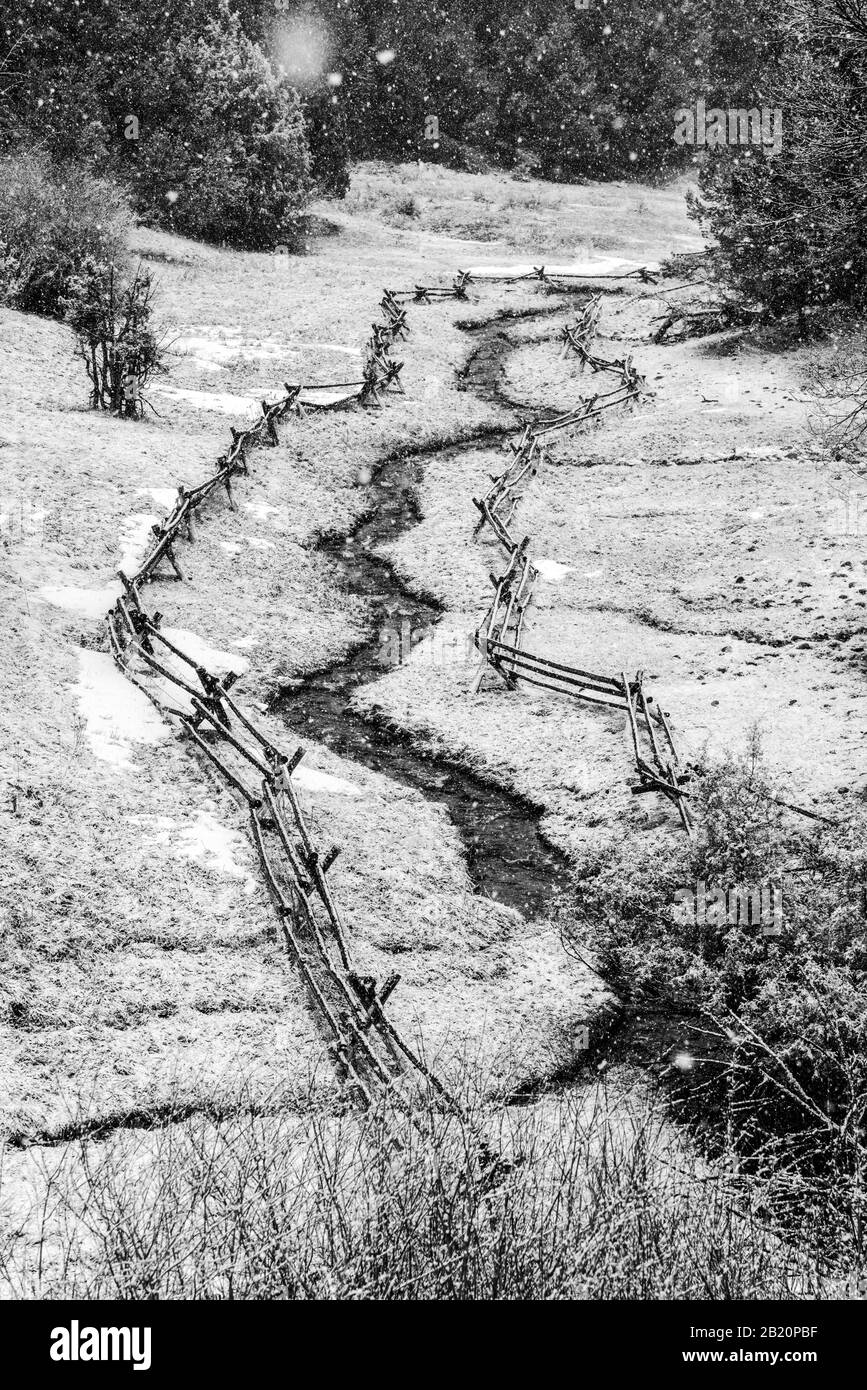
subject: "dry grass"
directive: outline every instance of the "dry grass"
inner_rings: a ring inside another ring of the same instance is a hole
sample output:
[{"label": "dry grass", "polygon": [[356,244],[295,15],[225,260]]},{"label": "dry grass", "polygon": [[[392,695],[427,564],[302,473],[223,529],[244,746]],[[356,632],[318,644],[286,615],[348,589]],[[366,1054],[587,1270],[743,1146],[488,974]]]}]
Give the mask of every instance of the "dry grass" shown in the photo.
[{"label": "dry grass", "polygon": [[499,247],[534,254],[612,252],[651,260],[699,245],[696,234],[683,219],[683,195],[688,181],[682,180],[664,189],[650,189],[624,182],[572,186],[535,180],[521,181],[502,171],[471,175],[424,162],[394,166],[371,162],[355,172],[346,204],[352,211],[387,223],[401,231],[446,236],[470,248],[475,243],[474,260],[487,259]]},{"label": "dry grass", "polygon": [[[761,1219],[771,1180],[737,1182],[686,1153],[655,1104],[622,1087],[601,1085],[521,1109],[483,1107],[471,1073],[463,1074],[468,1118],[443,1117],[432,1105],[410,1117],[255,1113],[241,1093],[233,1119],[176,1116],[179,1123],[30,1157],[27,1175],[8,1196],[0,1259],[4,1293],[22,1297],[399,1300],[816,1298],[823,1290],[808,1254],[787,1244]],[[492,1144],[498,1164],[479,1162],[478,1137]]]},{"label": "dry grass", "polygon": [[[225,252],[140,228],[133,247],[157,267],[159,313],[172,340],[170,389],[200,396],[152,394],[159,414],[139,426],[86,411],[86,386],[63,326],[0,310],[0,355],[4,385],[0,430],[5,512],[45,508],[43,534],[4,535],[0,572],[9,638],[0,685],[0,759],[3,881],[0,910],[10,964],[1,990],[0,1037],[7,1061],[0,1099],[0,1128],[16,1136],[56,1131],[84,1096],[99,1096],[107,1115],[165,1103],[175,1087],[195,1098],[200,1074],[219,1087],[243,1069],[265,1091],[284,1073],[304,1069],[321,1048],[296,982],[275,948],[270,915],[236,804],[172,739],[130,745],[129,768],[104,762],[91,744],[77,693],[80,648],[103,645],[99,615],[107,606],[128,518],[164,515],[166,504],[150,494],[205,477],[246,407],[224,413],[201,406],[220,395],[275,398],[284,379],[353,377],[381,288],[448,277],[458,261],[454,242],[422,228],[400,233],[341,207],[321,209],[342,228],[298,258]],[[404,376],[408,393],[381,412],[308,420],[286,430],[281,448],[262,452],[239,491],[237,514],[217,498],[186,561],[187,583],[161,585],[156,596],[168,625],[198,634],[232,663],[250,662],[240,690],[254,704],[283,680],[328,663],[359,638],[364,611],[334,586],[327,564],[314,548],[318,534],[346,529],[367,505],[362,472],[398,444],[503,418],[501,411],[455,389],[454,371],[466,347],[449,308],[414,313]],[[432,1050],[494,1049],[517,1032],[526,1036],[525,1070],[544,1075],[564,1064],[563,1039],[591,1005],[596,988],[563,955],[551,929],[524,926],[472,892],[454,829],[416,794],[363,774],[361,797],[313,795],[314,823],[347,845],[335,879],[361,948],[376,965],[397,963],[405,977],[394,1003],[398,1023],[430,1029]],[[233,874],[178,852],[203,814],[236,833]],[[459,211],[466,181],[437,174],[441,214]],[[352,781],[357,772],[314,747],[312,762]],[[392,188],[408,195],[417,171],[392,174]],[[674,194],[649,194],[668,217]],[[530,304],[536,292],[522,289],[512,301]]]},{"label": "dry grass", "polygon": [[[519,507],[512,530],[531,537],[531,556],[563,568],[538,580],[525,631],[525,646],[558,661],[611,674],[640,668],[668,711],[687,757],[741,746],[752,723],[759,720],[773,773],[787,798],[843,816],[863,789],[864,667],[867,576],[854,536],[843,531],[827,475],[805,435],[804,351],[775,352],[760,340],[740,344],[732,336],[659,348],[643,342],[662,303],[653,291],[610,292],[603,301],[599,353],[611,359],[631,348],[655,395],[632,412],[611,411],[600,427],[560,440]],[[416,646],[409,663],[358,694],[357,704],[407,728],[435,749],[451,750],[485,776],[504,780],[547,809],[543,830],[569,853],[629,830],[664,840],[677,821],[667,804],[629,796],[633,757],[624,718],[528,688],[510,695],[492,675],[474,701],[466,697],[477,662],[467,643],[490,599],[489,573],[501,572],[501,550],[487,534],[469,544],[477,516],[470,500],[502,466],[503,452],[480,450],[455,458],[430,460],[420,494],[423,520],[388,551],[407,583],[434,593],[446,610],[435,637]],[[532,322],[506,325],[504,392],[514,400],[563,409],[603,384],[579,373],[576,359],[560,360],[558,336],[569,311]],[[490,303],[501,302],[495,287],[481,292]]]},{"label": "dry grass", "polygon": [[[764,1231],[750,1202],[679,1149],[657,1114],[585,1097],[521,1111],[492,1109],[478,1100],[574,1064],[574,1029],[600,1001],[586,974],[566,958],[550,926],[523,920],[472,892],[454,827],[420,796],[312,746],[310,764],[353,785],[307,792],[315,834],[345,847],[333,875],[362,968],[381,975],[395,964],[404,976],[392,1006],[397,1025],[422,1035],[428,1057],[447,1072],[461,1056],[485,1062],[470,1108],[490,1139],[524,1159],[491,1195],[467,1160],[468,1132],[436,1115],[404,1128],[399,1158],[376,1125],[340,1115],[302,992],[275,946],[270,914],[237,805],[178,742],[133,743],[127,768],[98,757],[74,696],[79,647],[101,643],[98,617],[44,601],[44,587],[102,590],[111,583],[126,517],[165,510],[141,490],[196,483],[210,469],[238,415],[207,411],[185,396],[154,396],[161,416],[140,427],[90,414],[63,327],[0,313],[0,354],[7,393],[0,415],[4,486],[14,505],[35,485],[48,512],[43,538],[21,537],[0,553],[0,584],[10,632],[0,687],[3,983],[0,1042],[7,1060],[0,1103],[1,1128],[21,1146],[3,1157],[5,1278],[12,1293],[190,1297],[795,1297],[816,1290],[811,1265]],[[139,230],[136,248],[159,264],[163,310],[176,337],[172,389],[274,399],[284,379],[351,377],[381,288],[446,278],[493,230],[524,257],[595,250],[651,259],[690,242],[680,190],[566,189],[429,168],[361,169],[347,206],[320,208],[341,229],[300,259],[222,252]],[[333,660],[359,637],[365,614],[335,588],[315,538],[347,529],[365,508],[364,470],[397,444],[504,418],[503,410],[457,390],[453,374],[468,348],[455,322],[503,302],[493,287],[477,303],[415,310],[404,378],[408,392],[379,414],[303,421],[257,459],[236,515],[217,502],[188,561],[189,582],[159,589],[166,621],[251,664],[239,690],[254,705],[283,680]],[[409,665],[382,679],[364,702],[547,806],[546,831],[571,848],[622,823],[629,755],[621,720],[496,690],[468,704],[462,663],[425,664],[424,643]],[[752,659],[723,629],[666,632],[633,610],[652,567],[645,474],[623,468],[615,421],[607,458],[587,474],[559,469],[556,509],[546,473],[525,506],[538,554],[591,569],[584,524],[590,484],[598,547],[622,525],[608,501],[627,499],[633,571],[620,590],[625,559],[592,594],[571,579],[541,588],[536,629],[547,649],[657,672],[677,714],[708,676],[715,643]],[[425,521],[391,551],[404,574],[446,603],[442,629],[465,636],[486,602],[489,546],[469,547],[470,497],[496,456],[479,449],[459,461],[431,458],[420,500]],[[203,812],[234,832],[234,870],[181,857],[185,834]],[[549,348],[524,347],[513,363],[512,390],[537,392]],[[698,505],[685,482],[683,506],[666,531],[668,555]],[[103,1127],[105,1141],[41,1144]],[[697,671],[681,692],[672,675],[686,656]],[[533,288],[508,292],[516,307],[539,302]],[[681,616],[698,605],[688,591],[679,597]],[[745,474],[721,480],[736,496]]]}]

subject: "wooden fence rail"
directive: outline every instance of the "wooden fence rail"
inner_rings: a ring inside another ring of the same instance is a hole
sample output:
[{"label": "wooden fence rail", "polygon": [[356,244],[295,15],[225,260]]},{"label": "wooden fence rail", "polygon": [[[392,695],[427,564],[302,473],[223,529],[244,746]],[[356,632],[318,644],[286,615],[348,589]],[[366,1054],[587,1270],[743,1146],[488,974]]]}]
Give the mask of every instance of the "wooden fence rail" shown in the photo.
[{"label": "wooden fence rail", "polygon": [[[645,696],[640,672],[631,684],[622,673],[617,677],[582,670],[521,649],[523,626],[536,573],[528,556],[529,537],[518,544],[508,530],[520,499],[536,475],[544,454],[540,439],[548,434],[588,423],[610,407],[635,403],[647,391],[645,379],[635,366],[631,356],[609,362],[592,353],[589,348],[599,323],[599,297],[589,300],[575,324],[563,330],[566,350],[578,352],[582,364],[619,376],[619,384],[609,392],[583,399],[575,409],[525,425],[517,441],[512,442],[513,459],[502,473],[492,477],[492,485],[483,497],[471,499],[480,514],[472,535],[478,536],[487,525],[510,559],[502,577],[490,576],[496,593],[473,639],[483,659],[469,690],[478,694],[487,669],[494,671],[512,691],[521,682],[593,704],[625,709],[628,715],[640,781],[633,793],[656,791],[674,801],[683,829],[691,835],[693,826],[684,800],[689,794],[682,789],[688,778],[673,771],[677,758],[669,725],[663,716],[663,729],[672,757],[664,761],[656,739],[657,715],[651,711],[652,697]],[[639,739],[639,724],[649,745],[649,758],[644,757]]]},{"label": "wooden fence rail", "polygon": [[[306,818],[293,779],[304,749],[287,754],[264,733],[231,692],[238,676],[213,674],[161,631],[161,614],[145,610],[144,593],[159,580],[185,580],[178,553],[196,540],[196,517],[219,490],[234,509],[233,482],[249,473],[254,450],[279,443],[278,421],[324,411],[380,405],[389,388],[402,392],[402,364],[391,357],[391,348],[409,334],[405,304],[466,298],[472,275],[460,270],[450,286],[418,286],[406,291],[385,290],[380,305],[383,321],[372,325],[361,379],[329,383],[284,383],[285,395],[275,402],[262,401],[262,416],[245,430],[231,430],[231,443],[209,478],[194,487],[179,486],[173,510],[154,529],[150,549],[134,575],[118,572],[124,589],[107,616],[108,640],[116,664],[178,727],[248,809],[252,835],[287,950],[296,963],[341,1073],[363,1107],[383,1093],[406,1100],[406,1086],[422,1081],[440,1103],[460,1112],[461,1106],[392,1024],[384,1008],[400,979],[394,972],[381,982],[357,972],[343,918],[327,876],[339,853],[337,846],[321,854]],[[475,637],[483,664],[473,683],[477,690],[485,671],[492,668],[513,690],[520,680],[581,699],[625,708],[634,737],[641,791],[657,790],[675,802],[686,830],[690,828],[670,727],[661,711],[652,712],[639,677],[631,682],[574,668],[522,650],[523,627],[536,573],[529,556],[529,538],[516,542],[507,530],[518,504],[544,457],[543,435],[589,421],[602,410],[637,398],[646,387],[630,360],[609,364],[587,355],[593,369],[618,372],[621,384],[612,392],[582,400],[574,410],[527,425],[512,446],[513,459],[482,499],[472,499],[481,517],[476,531],[488,526],[508,556],[505,572],[491,578],[495,594]],[[576,326],[566,333],[566,348],[587,354],[598,317],[598,305],[585,308]],[[508,284],[528,280],[555,285],[543,266],[526,275],[485,278]],[[317,400],[318,391],[347,391],[334,400]],[[638,741],[639,727],[651,743],[646,757]],[[641,269],[633,277],[648,279]]]},{"label": "wooden fence rail", "polygon": [[[443,1104],[460,1109],[456,1101],[390,1021],[383,1007],[401,978],[394,972],[381,983],[355,969],[343,920],[327,875],[340,852],[334,846],[322,855],[316,845],[291,778],[304,752],[288,756],[261,729],[230,692],[237,678],[233,672],[219,678],[162,632],[160,614],[146,611],[143,598],[146,587],[163,578],[185,579],[177,554],[181,545],[195,543],[195,516],[220,487],[230,506],[234,506],[231,481],[249,473],[252,450],[279,442],[276,422],[290,415],[379,404],[388,388],[403,390],[399,377],[403,364],[390,358],[390,346],[409,332],[405,313],[387,291],[383,303],[384,323],[373,323],[361,380],[330,383],[285,384],[286,393],[277,403],[262,402],[262,417],[244,431],[232,430],[232,441],[212,476],[194,488],[179,486],[177,502],[163,522],[154,527],[151,547],[135,574],[119,573],[124,591],[106,617],[109,642],[117,666],[165,713],[175,718],[193,746],[247,806],[254,844],[279,918],[284,944],[298,967],[321,1025],[327,1030],[338,1067],[360,1103],[368,1107],[383,1090],[396,1097],[415,1073]],[[316,391],[347,388],[349,393],[331,402],[316,401]]]}]

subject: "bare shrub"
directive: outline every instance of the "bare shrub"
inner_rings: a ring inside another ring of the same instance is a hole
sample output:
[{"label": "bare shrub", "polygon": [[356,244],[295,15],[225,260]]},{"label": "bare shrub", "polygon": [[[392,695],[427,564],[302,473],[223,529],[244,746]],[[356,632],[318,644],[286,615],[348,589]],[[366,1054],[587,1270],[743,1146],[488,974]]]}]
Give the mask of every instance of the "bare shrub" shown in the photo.
[{"label": "bare shrub", "polygon": [[[780,1176],[778,1199],[789,1212],[810,1205],[828,1258],[839,1248],[864,1261],[867,1239],[867,939],[862,888],[867,881],[867,816],[857,810],[847,822],[803,830],[782,812],[754,737],[746,754],[701,767],[692,791],[698,834],[661,859],[654,846],[637,852],[632,845],[579,866],[577,901],[563,912],[564,936],[592,958],[635,1013],[649,1010],[674,1024],[686,1020],[703,1039],[701,1056],[687,1056],[683,1080],[676,1088],[712,1152],[727,1144],[750,1166],[771,1163]],[[750,913],[730,910],[728,892],[738,886],[784,883],[782,917],[768,934]],[[705,906],[694,911],[691,891],[701,884]]]},{"label": "bare shrub", "polygon": [[114,265],[101,263],[88,258],[81,271],[71,278],[63,304],[66,319],[76,334],[77,352],[84,362],[91,385],[90,405],[135,419],[142,414],[144,400],[143,391],[150,379],[165,370],[160,351],[160,344],[151,324],[153,305],[153,287],[150,273],[140,265],[131,280],[125,280]]},{"label": "bare shrub", "polygon": [[810,365],[808,384],[815,403],[810,419],[811,434],[830,459],[844,464],[855,474],[867,474],[867,349],[862,332],[856,335],[845,331],[834,338],[832,349],[817,356]]},{"label": "bare shrub", "polygon": [[759,1174],[740,1181],[688,1154],[653,1100],[622,1085],[598,1084],[519,1109],[481,1103],[476,1078],[463,1078],[467,1115],[442,1114],[434,1100],[409,1114],[267,1113],[247,1107],[225,1122],[196,1116],[141,1132],[117,1131],[101,1144],[86,1139],[50,1153],[33,1188],[31,1212],[7,1224],[8,1238],[0,1257],[6,1291],[29,1297],[453,1300],[525,1299],[784,1298],[817,1296],[819,1279],[809,1254],[782,1239],[764,1220],[769,1180]]}]

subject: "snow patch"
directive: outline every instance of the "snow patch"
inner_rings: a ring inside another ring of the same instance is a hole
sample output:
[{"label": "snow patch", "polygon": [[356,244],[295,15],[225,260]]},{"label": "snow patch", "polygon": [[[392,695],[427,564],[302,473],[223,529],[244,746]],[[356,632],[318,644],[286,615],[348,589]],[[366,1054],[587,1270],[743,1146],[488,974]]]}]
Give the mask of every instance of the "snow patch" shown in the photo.
[{"label": "snow patch", "polygon": [[239,676],[247,669],[249,664],[246,658],[212,648],[196,634],[187,630],[162,627],[161,630],[168,639],[193,661],[209,670],[212,674],[221,675],[233,669]]},{"label": "snow patch", "polygon": [[173,350],[176,355],[190,356],[202,370],[215,369],[222,370],[231,362],[239,359],[245,361],[278,360],[298,353],[298,348],[280,343],[253,343],[239,339],[235,341],[223,341],[204,336],[189,335],[178,338],[173,345]]},{"label": "snow patch", "polygon": [[171,822],[169,827],[161,828],[153,838],[155,843],[166,845],[177,857],[198,863],[210,872],[245,880],[245,887],[250,891],[255,888],[255,882],[236,860],[247,848],[243,836],[236,830],[222,824],[209,809],[200,809],[193,822],[185,823]]},{"label": "snow patch", "polygon": [[281,509],[274,505],[262,502],[245,502],[243,505],[245,509],[260,520],[264,521],[267,520],[270,514],[279,514]]},{"label": "snow patch", "polygon": [[[552,276],[567,276],[592,278],[597,276],[620,277],[642,268],[652,271],[659,270],[659,263],[646,263],[609,257],[599,257],[594,259],[580,260],[566,263],[550,264],[540,259],[535,266],[544,266],[546,274]],[[505,276],[531,275],[535,267],[531,264],[513,264],[469,267],[469,274],[476,279]]]},{"label": "snow patch", "polygon": [[167,513],[173,510],[178,500],[178,493],[176,488],[147,488],[143,487],[137,489],[137,495],[148,495],[156,504],[164,509]]},{"label": "snow patch", "polygon": [[175,400],[183,400],[203,410],[215,411],[222,414],[235,415],[242,412],[260,408],[260,399],[254,396],[242,396],[224,392],[211,392],[165,386],[153,386],[152,390]]},{"label": "snow patch", "polygon": [[439,241],[457,245],[484,246],[503,245],[504,238],[482,238],[452,237],[438,234],[437,238]]},{"label": "snow patch", "polygon": [[324,351],[331,351],[354,356],[362,356],[362,350],[356,347],[351,347],[338,344],[322,342],[300,344],[301,350],[314,349]]},{"label": "snow patch", "polygon": [[168,739],[170,731],[146,696],[123,676],[109,655],[82,648],[78,650],[79,662],[79,679],[74,688],[80,713],[85,722],[85,732],[93,752],[99,758],[119,768],[136,770],[130,755],[130,744],[155,744]]},{"label": "snow patch", "polygon": [[244,539],[246,539],[251,548],[262,550],[276,549],[275,543],[269,540],[253,536],[245,536]]},{"label": "snow patch", "polygon": [[133,514],[123,520],[121,534],[121,548],[118,568],[129,576],[136,572],[148,551],[151,538],[151,528],[161,520],[155,515]]},{"label": "snow patch", "polygon": [[[300,399],[302,403],[306,400],[322,405],[352,399],[357,393],[353,388],[333,388],[317,387],[313,385],[305,385]],[[315,393],[311,399],[310,395],[311,392]]]},{"label": "snow patch", "polygon": [[[439,623],[419,641],[414,644],[410,652],[401,656],[401,664],[408,662],[414,666],[426,666],[440,668],[455,666],[465,667],[467,663],[477,657],[472,637],[466,630]],[[391,653],[395,658],[398,653]]]},{"label": "snow patch", "polygon": [[130,823],[150,829],[156,828],[161,829],[172,829],[176,827],[177,823],[172,817],[160,815],[147,815],[145,816],[129,816]]},{"label": "snow patch", "polygon": [[258,645],[259,639],[251,635],[234,640],[231,646],[246,650]]},{"label": "snow patch", "polygon": [[319,770],[301,765],[292,774],[293,782],[311,791],[322,791],[354,796],[363,795],[362,788],[346,779],[325,773]]},{"label": "snow patch", "polygon": [[558,581],[573,571],[575,567],[551,560],[543,559],[532,559],[533,566],[543,578]]},{"label": "snow patch", "polygon": [[231,336],[237,330],[228,330],[229,337],[214,337],[203,333],[185,334],[176,339],[172,346],[173,355],[190,358],[193,365],[202,371],[213,370],[224,371],[234,361],[279,361],[289,357],[298,357],[311,351],[330,352],[359,358],[363,351],[358,347],[328,342],[298,342],[291,344],[279,341],[249,340]]},{"label": "snow patch", "polygon": [[114,605],[122,590],[120,584],[99,589],[91,589],[66,586],[44,586],[38,590],[37,597],[56,607],[60,608],[82,618],[95,620],[105,616]]},{"label": "snow patch", "polygon": [[243,548],[240,544],[234,542],[220,541],[219,544],[224,551],[229,554],[240,554]]}]

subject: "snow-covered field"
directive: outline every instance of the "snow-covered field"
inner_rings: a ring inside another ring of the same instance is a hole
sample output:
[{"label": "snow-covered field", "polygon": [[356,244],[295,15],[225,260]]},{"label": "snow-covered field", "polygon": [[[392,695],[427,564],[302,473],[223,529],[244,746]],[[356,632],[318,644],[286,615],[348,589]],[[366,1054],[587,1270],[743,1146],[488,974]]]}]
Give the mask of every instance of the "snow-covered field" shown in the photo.
[{"label": "snow-covered field", "polygon": [[[101,619],[177,494],[210,474],[235,425],[279,394],[283,380],[337,381],[354,374],[382,287],[449,281],[464,258],[445,234],[376,223],[375,199],[340,211],[342,233],[317,245],[288,281],[284,258],[209,251],[148,232],[147,245],[166,251],[160,265],[162,308],[182,330],[153,415],[136,425],[87,412],[84,382],[62,326],[0,310],[0,450],[7,488],[16,496],[35,480],[46,500],[43,533],[2,552],[10,635],[2,749],[7,780],[29,790],[4,839],[4,894],[48,949],[16,964],[39,1022],[28,1032],[0,1024],[6,1067],[0,1111],[10,1130],[59,1124],[58,1072],[85,1091],[109,1069],[103,1104],[119,1109],[197,1093],[201,1079],[236,1075],[240,1057],[253,1092],[265,1095],[277,1074],[301,1079],[323,1053],[298,983],[281,955],[242,810],[145,696],[113,668]],[[345,534],[368,506],[368,485],[381,458],[400,446],[510,420],[504,407],[459,389],[455,374],[474,344],[455,319],[539,306],[539,286],[483,284],[496,270],[609,275],[655,262],[692,236],[679,189],[527,188],[528,212],[513,211],[505,246],[474,256],[472,304],[418,306],[402,351],[406,391],[379,410],[283,423],[281,447],[259,451],[234,489],[236,509],[216,495],[183,558],[185,581],[158,580],[150,594],[168,636],[195,659],[239,674],[238,695],[282,744],[309,749],[294,776],[319,837],[345,849],[331,872],[363,965],[380,977],[399,970],[394,1017],[444,1064],[469,1050],[490,1059],[520,1047],[522,1076],[545,1080],[570,1058],[575,1029],[596,1009],[601,993],[547,922],[532,923],[473,891],[458,833],[440,805],[331,751],[304,727],[286,729],[269,711],[272,692],[332,663],[365,636],[366,607],[339,587],[319,537]],[[856,786],[864,703],[857,673],[862,575],[847,536],[825,547],[813,467],[799,450],[799,360],[719,359],[693,346],[653,350],[644,340],[657,305],[643,297],[638,318],[621,294],[607,301],[602,328],[609,356],[632,348],[656,395],[632,415],[615,418],[539,473],[519,512],[540,575],[531,623],[544,649],[570,663],[647,669],[691,747],[708,738],[736,746],[757,713],[766,721],[780,772],[820,799]],[[468,638],[487,599],[494,554],[472,538],[474,491],[503,461],[499,446],[480,446],[456,467],[449,455],[426,455],[417,523],[385,551],[407,583],[439,599],[444,616],[409,659],[357,699],[412,733],[418,748],[460,759],[487,777],[501,777],[543,807],[547,835],[564,850],[626,834],[670,833],[627,793],[628,738],[621,723],[526,692],[467,698]],[[586,386],[556,354],[564,313],[530,324],[532,343],[510,328],[505,385],[515,398],[557,408]],[[441,212],[461,240],[471,176],[436,177]],[[807,730],[830,777],[811,785],[793,753]],[[820,551],[827,583],[811,595],[797,566]],[[774,528],[787,496],[801,512],[790,541]],[[104,977],[120,1001],[110,1023],[99,999]],[[72,999],[79,1021],[70,1035],[57,995]],[[158,953],[158,984],[141,985]],[[51,895],[69,883],[61,913]],[[718,397],[736,376],[740,395]]]}]

